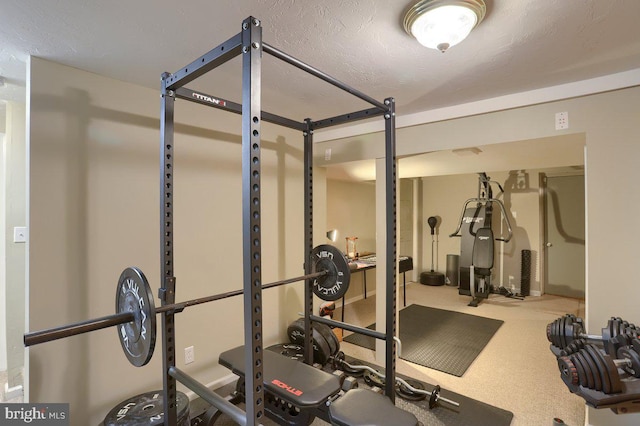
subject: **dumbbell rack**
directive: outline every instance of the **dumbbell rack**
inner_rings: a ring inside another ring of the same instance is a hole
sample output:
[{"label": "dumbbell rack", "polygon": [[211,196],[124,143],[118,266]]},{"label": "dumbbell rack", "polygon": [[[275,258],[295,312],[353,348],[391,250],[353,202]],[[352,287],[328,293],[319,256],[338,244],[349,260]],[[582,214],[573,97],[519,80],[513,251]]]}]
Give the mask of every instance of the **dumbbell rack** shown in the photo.
[{"label": "dumbbell rack", "polygon": [[599,409],[608,408],[617,414],[640,412],[640,339],[640,328],[617,317],[612,317],[602,331],[602,335],[589,335],[584,332],[583,318],[568,314],[555,320],[547,326],[547,338],[551,342],[550,349],[557,358],[562,380],[571,392],[583,398],[588,405]]}]

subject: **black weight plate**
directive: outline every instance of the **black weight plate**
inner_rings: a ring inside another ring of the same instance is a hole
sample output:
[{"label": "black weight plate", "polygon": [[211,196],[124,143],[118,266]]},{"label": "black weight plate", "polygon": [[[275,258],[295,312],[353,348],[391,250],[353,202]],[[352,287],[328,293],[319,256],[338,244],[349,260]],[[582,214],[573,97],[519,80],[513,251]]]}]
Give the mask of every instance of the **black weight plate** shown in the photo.
[{"label": "black weight plate", "polygon": [[[396,394],[402,398],[406,400],[413,401],[420,401],[426,399],[428,393],[419,393],[411,391],[410,389],[403,384],[397,381],[396,386]],[[415,389],[421,390],[425,390],[424,385],[420,382],[416,380],[410,379],[404,379],[408,384]]]},{"label": "black weight plate", "polygon": [[[312,341],[314,353],[314,361],[322,365],[326,364],[331,354],[328,342],[321,334],[316,327],[313,327],[312,337]],[[304,318],[299,318],[290,325],[287,330],[288,335],[291,342],[299,345],[304,346],[305,335],[304,332]]]},{"label": "black weight plate", "polygon": [[584,367],[578,357],[575,354],[570,356],[570,358],[576,367],[578,374],[579,383],[581,386],[586,387],[587,385],[586,373]]},{"label": "black weight plate", "polygon": [[343,371],[350,376],[357,377],[361,377],[364,373],[364,369],[351,368],[345,364],[345,355],[342,351],[338,351],[338,353],[333,356],[333,368],[338,369]]},{"label": "black weight plate", "polygon": [[381,378],[375,374],[368,370],[365,370],[364,375],[364,379],[365,383],[371,387],[375,387],[384,388],[385,384],[385,380]]},{"label": "black weight plate", "polygon": [[567,347],[567,343],[564,338],[565,329],[565,325],[567,321],[567,317],[562,317],[558,323],[558,341],[559,347],[563,349]]},{"label": "black weight plate", "polygon": [[429,401],[429,409],[432,409],[437,406],[437,401],[438,403],[439,396],[441,389],[439,385],[436,385],[432,391],[431,394]]},{"label": "black weight plate", "polygon": [[579,336],[581,331],[581,327],[576,323],[573,322],[569,325],[568,330],[568,336],[569,336],[568,340],[569,344],[574,343],[572,344],[577,344],[578,341],[581,340]]},{"label": "black weight plate", "polygon": [[334,332],[333,329],[329,328],[330,332],[330,337],[333,341],[335,345],[336,349],[335,350],[332,354],[333,355],[340,351],[340,341],[337,336]]},{"label": "black weight plate", "polygon": [[551,335],[551,329],[552,323],[548,323],[546,329],[546,335],[549,342],[552,342]]},{"label": "black weight plate", "polygon": [[587,386],[586,387],[590,389],[594,389],[595,387],[594,371],[591,368],[591,366],[587,360],[587,359],[583,353],[584,348],[574,355],[581,361],[581,362],[585,370],[587,382]]},{"label": "black weight plate", "polygon": [[592,389],[594,389],[598,391],[602,391],[602,380],[599,368],[597,367],[596,362],[592,357],[586,346],[585,349],[582,349],[581,352],[587,362],[588,365],[593,374],[594,386]]},{"label": "black weight plate", "polygon": [[324,324],[318,323],[314,323],[313,326],[314,330],[318,330],[318,331],[325,340],[329,346],[330,356],[332,356],[337,353],[338,349],[336,345],[336,340],[331,337],[333,333],[330,327]]},{"label": "black weight plate", "polygon": [[117,326],[118,337],[127,358],[134,366],[141,367],[149,362],[153,354],[156,338],[156,318],[154,301],[152,292],[148,282],[141,270],[135,267],[129,267],[124,270],[119,278],[115,302],[116,308],[116,313],[130,312],[134,314],[134,320]]},{"label": "black weight plate", "polygon": [[559,346],[557,341],[558,335],[558,321],[556,318],[551,324],[551,343],[552,345],[557,347]]},{"label": "black weight plate", "polygon": [[559,369],[563,380],[567,385],[578,385],[579,381],[578,373],[576,367],[569,357],[564,356],[557,359]]},{"label": "black weight plate", "polygon": [[[104,426],[149,426],[164,425],[163,390],[156,391],[144,393],[125,400],[116,405],[107,415],[104,420]],[[177,412],[178,426],[186,426],[190,425],[189,411],[189,398],[183,393],[178,391],[176,396],[177,404]]]},{"label": "black weight plate", "polygon": [[312,272],[318,272],[326,270],[329,274],[313,279],[313,292],[321,299],[327,301],[333,301],[338,300],[344,296],[348,289],[350,281],[350,271],[348,262],[343,253],[334,246],[324,244],[314,247],[311,253]]},{"label": "black weight plate", "polygon": [[607,394],[611,394],[611,380],[608,374],[607,370],[606,365],[599,352],[598,348],[590,344],[585,347],[593,359],[600,374],[601,379],[602,383],[602,391]]},{"label": "black weight plate", "polygon": [[613,330],[614,322],[615,320],[616,319],[612,318],[608,320],[607,326],[601,329],[601,334],[602,340],[606,347],[607,342],[613,337],[615,336]]},{"label": "black weight plate", "polygon": [[305,334],[304,325],[304,319],[301,318],[296,320],[289,325],[287,329],[287,334],[291,343],[294,343],[300,345],[304,345],[304,332]]},{"label": "black weight plate", "polygon": [[561,325],[563,321],[563,318],[558,318],[555,322],[555,337],[556,345],[557,347],[562,348],[563,346],[561,340],[561,332],[562,328]]},{"label": "black weight plate", "polygon": [[571,318],[565,316],[563,322],[562,320],[561,330],[561,334],[560,341],[562,342],[563,348],[566,348],[569,343],[571,343],[571,335],[570,337],[571,332],[569,327],[571,326]]},{"label": "black weight plate", "polygon": [[606,371],[610,381],[610,394],[618,393],[622,392],[622,384],[620,376],[617,368],[612,358],[608,355],[604,355],[598,351],[598,355],[600,355],[603,365],[606,369]]},{"label": "black weight plate", "polygon": [[564,327],[563,328],[564,321],[564,317],[563,317],[556,320],[556,338],[557,346],[560,348],[564,348],[564,346],[562,336],[563,331]]},{"label": "black weight plate", "polygon": [[304,361],[304,349],[301,345],[293,343],[287,343],[283,344],[278,344],[270,346],[266,349],[275,352],[294,360],[300,361]]},{"label": "black weight plate", "polygon": [[331,349],[332,351],[331,356],[335,355],[340,349],[340,342],[338,338],[331,328],[327,326],[328,331],[326,334],[327,339],[330,344]]}]

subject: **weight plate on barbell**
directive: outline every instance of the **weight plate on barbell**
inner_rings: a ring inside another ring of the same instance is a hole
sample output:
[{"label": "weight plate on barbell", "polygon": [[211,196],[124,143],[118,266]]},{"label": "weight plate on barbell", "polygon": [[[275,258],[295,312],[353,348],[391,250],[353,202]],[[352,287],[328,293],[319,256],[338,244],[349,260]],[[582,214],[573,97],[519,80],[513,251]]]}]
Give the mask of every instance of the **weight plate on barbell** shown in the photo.
[{"label": "weight plate on barbell", "polygon": [[115,302],[117,313],[131,312],[134,316],[134,320],[117,326],[118,336],[123,349],[128,360],[135,366],[140,367],[148,363],[153,354],[156,338],[156,320],[154,299],[148,282],[141,270],[135,267],[129,267],[124,270],[119,278]]},{"label": "weight plate on barbell", "polygon": [[314,279],[313,284],[313,292],[320,298],[326,301],[334,301],[342,298],[348,289],[350,281],[350,271],[348,262],[343,253],[334,246],[324,244],[314,247],[311,253],[311,262],[313,266],[313,273],[323,271],[327,271],[326,275]]},{"label": "weight plate on barbell", "polygon": [[[428,394],[426,392],[422,393],[416,392],[413,391],[403,384],[397,381],[395,390],[397,395],[406,400],[413,401],[420,401],[426,399]],[[424,391],[425,387],[423,383],[419,381],[411,379],[404,379],[407,384],[413,388],[419,390]]]}]

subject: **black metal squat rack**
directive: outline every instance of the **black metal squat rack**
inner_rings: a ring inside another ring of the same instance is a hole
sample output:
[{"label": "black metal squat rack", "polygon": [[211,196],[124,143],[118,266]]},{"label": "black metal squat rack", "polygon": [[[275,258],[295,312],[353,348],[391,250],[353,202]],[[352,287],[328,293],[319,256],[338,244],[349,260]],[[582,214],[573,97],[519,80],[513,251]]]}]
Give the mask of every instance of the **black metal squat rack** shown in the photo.
[{"label": "black metal squat rack", "polygon": [[[263,42],[261,24],[258,19],[251,17],[244,20],[239,33],[173,74],[163,73],[161,88],[160,190],[161,194],[161,273],[162,281],[159,296],[163,306],[175,303],[176,280],[173,267],[173,202],[174,102],[178,98],[237,113],[242,115],[242,178],[244,329],[246,397],[246,418],[242,424],[260,424],[264,415],[262,341],[261,214],[261,120],[302,131],[304,137],[305,201],[305,274],[311,274],[310,256],[313,245],[312,191],[313,187],[313,158],[312,139],[314,130],[381,115],[385,118],[386,192],[386,329],[384,333],[368,330],[367,334],[386,341],[385,359],[386,378],[385,393],[394,403],[395,367],[396,348],[394,339],[396,328],[396,165],[395,142],[395,106],[393,97],[380,102],[316,69]],[[300,122],[261,111],[261,72],[263,51],[331,84],[373,105],[372,108],[315,121],[308,119]],[[242,54],[242,105],[185,88],[186,84],[232,59]],[[176,380],[170,371],[175,369],[175,342],[174,311],[162,312],[163,380],[165,425],[175,425],[177,421]],[[362,332],[361,328],[313,316],[312,279],[305,281],[305,362],[312,363],[311,327],[312,321],[322,322],[349,330]]]}]

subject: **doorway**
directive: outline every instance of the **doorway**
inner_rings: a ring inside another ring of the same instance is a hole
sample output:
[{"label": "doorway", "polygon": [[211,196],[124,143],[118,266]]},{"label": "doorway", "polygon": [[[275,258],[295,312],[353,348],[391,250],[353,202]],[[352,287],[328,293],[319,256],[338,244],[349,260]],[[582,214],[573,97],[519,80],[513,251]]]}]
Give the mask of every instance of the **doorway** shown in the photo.
[{"label": "doorway", "polygon": [[541,175],[541,188],[543,188],[543,213],[544,241],[543,245],[544,259],[545,293],[554,295],[584,299],[585,295],[585,193],[584,174],[556,176]]}]

